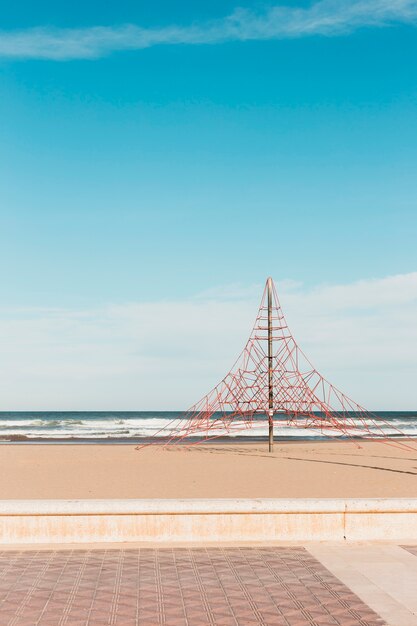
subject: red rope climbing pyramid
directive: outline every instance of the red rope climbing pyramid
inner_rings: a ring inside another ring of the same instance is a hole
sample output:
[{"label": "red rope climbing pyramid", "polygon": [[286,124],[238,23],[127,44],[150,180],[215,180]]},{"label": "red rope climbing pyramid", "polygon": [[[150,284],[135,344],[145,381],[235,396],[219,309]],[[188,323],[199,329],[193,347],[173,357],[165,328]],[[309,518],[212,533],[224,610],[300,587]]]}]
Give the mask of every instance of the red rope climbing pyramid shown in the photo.
[{"label": "red rope climbing pyramid", "polygon": [[315,368],[297,344],[291,333],[281,308],[273,281],[268,278],[255,323],[247,344],[230,371],[219,384],[184,414],[174,427],[171,423],[169,442],[186,439],[193,441],[208,440],[259,426],[265,427],[267,418],[271,430],[278,416],[281,424],[284,417],[287,425],[316,429],[327,436],[367,437],[385,439],[387,430],[398,435],[403,434],[392,425],[373,414],[352,400],[324,378]]}]

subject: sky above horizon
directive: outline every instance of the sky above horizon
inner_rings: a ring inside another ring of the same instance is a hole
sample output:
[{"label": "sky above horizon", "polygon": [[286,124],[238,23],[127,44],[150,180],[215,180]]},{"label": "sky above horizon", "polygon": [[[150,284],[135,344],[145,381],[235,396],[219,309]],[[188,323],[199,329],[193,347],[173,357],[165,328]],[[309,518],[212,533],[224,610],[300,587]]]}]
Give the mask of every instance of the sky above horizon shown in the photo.
[{"label": "sky above horizon", "polygon": [[[43,0],[3,6],[0,11],[0,265],[1,409],[185,409],[222,378],[247,339],[266,276],[274,276],[291,326],[316,367],[356,401],[377,409],[417,409],[413,388],[417,369],[415,320],[417,313],[416,253],[417,209],[417,0],[368,0],[303,2],[185,1],[59,3]],[[162,398],[156,381],[163,375],[167,386]]]}]

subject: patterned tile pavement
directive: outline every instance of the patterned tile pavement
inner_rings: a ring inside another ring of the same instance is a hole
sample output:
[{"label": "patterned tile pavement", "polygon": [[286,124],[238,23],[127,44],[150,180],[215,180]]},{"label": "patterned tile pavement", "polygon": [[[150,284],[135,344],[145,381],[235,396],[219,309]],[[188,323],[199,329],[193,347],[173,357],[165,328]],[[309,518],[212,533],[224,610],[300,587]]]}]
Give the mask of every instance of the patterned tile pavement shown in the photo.
[{"label": "patterned tile pavement", "polygon": [[205,548],[74,550],[48,551],[0,551],[0,626],[134,626],[180,625],[195,626],[250,626],[254,625],[293,626],[381,626],[384,621],[342,583],[303,547],[269,547]]}]

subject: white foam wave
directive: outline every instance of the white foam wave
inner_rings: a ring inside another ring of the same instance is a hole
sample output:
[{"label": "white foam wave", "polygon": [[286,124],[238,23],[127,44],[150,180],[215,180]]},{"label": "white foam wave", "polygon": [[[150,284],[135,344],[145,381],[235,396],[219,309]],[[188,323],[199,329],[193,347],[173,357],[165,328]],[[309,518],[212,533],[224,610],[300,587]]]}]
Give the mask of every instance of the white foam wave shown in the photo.
[{"label": "white foam wave", "polygon": [[[187,427],[189,421],[182,419],[177,419],[170,417],[114,417],[108,418],[91,418],[87,419],[77,418],[50,419],[42,418],[15,418],[0,420],[0,437],[24,436],[30,439],[68,439],[72,438],[87,439],[123,439],[147,437],[167,437],[174,435]],[[277,437],[316,438],[325,435],[330,437],[339,434],[335,429],[305,428],[300,424],[286,425],[285,420],[276,420],[274,432]],[[267,421],[263,419],[255,419],[253,428],[248,427],[246,423],[236,419],[233,423],[233,429],[228,433],[219,428],[212,429],[208,432],[209,436],[247,437],[260,436],[266,436],[268,431]],[[417,436],[417,418],[392,420],[379,424],[385,436],[398,435],[400,430],[403,436]],[[352,420],[348,431],[350,435],[367,436],[360,421]],[[374,428],[374,424],[378,425],[378,421],[373,422],[368,419],[365,424],[373,436],[381,435],[380,428]],[[206,432],[201,430],[194,436],[204,436]]]}]

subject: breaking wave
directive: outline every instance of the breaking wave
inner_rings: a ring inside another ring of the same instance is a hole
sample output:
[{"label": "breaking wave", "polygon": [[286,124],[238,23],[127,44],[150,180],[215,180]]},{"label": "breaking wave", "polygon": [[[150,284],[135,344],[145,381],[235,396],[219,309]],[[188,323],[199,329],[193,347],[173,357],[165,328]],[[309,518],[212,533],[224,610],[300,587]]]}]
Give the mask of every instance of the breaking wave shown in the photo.
[{"label": "breaking wave", "polygon": [[[110,440],[125,441],[170,436],[179,428],[186,426],[185,420],[181,420],[182,412],[94,412],[60,413],[56,412],[38,413],[11,413],[1,412],[0,417],[0,441],[69,440],[83,441],[96,440]],[[385,422],[383,429],[386,436],[396,437],[400,436],[417,437],[417,412],[382,412],[378,414]],[[296,425],[288,426],[284,418],[277,418],[274,429],[275,438],[309,440],[337,434],[334,430],[304,428]],[[225,436],[233,438],[238,437],[250,438],[266,436],[268,428],[266,419],[257,418],[255,428],[247,428],[243,422],[235,421],[236,429]],[[363,436],[363,432],[358,421],[355,428],[349,430],[352,435]],[[372,437],[381,433],[378,429],[373,428],[373,424],[370,420],[367,424]],[[209,432],[214,436],[224,434],[220,430]]]}]

